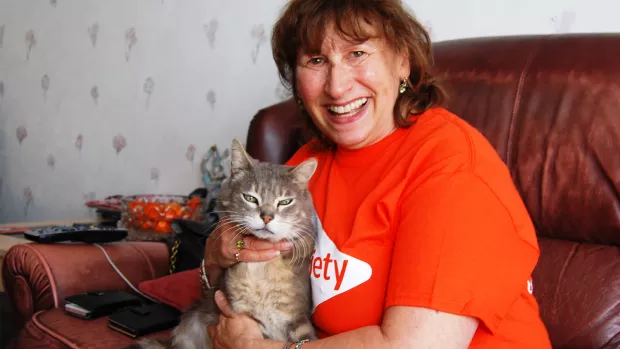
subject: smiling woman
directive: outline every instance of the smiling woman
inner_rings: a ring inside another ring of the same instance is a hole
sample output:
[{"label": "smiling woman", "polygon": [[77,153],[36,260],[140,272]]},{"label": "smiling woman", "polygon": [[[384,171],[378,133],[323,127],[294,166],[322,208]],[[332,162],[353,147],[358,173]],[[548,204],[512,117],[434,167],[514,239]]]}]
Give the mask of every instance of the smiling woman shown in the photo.
[{"label": "smiling woman", "polygon": [[[422,25],[409,13],[403,9],[400,1],[361,1],[354,4],[348,2],[308,1],[292,1],[275,26],[272,39],[273,54],[282,82],[292,90],[307,110],[303,114],[324,148],[334,148],[336,144],[351,148],[360,148],[375,142],[391,132],[396,127],[407,127],[412,124],[411,115],[415,115],[442,104],[446,96],[445,92],[431,72],[432,62],[430,38]],[[364,118],[364,125],[354,132],[352,123],[361,119],[368,112],[368,117]]]},{"label": "smiling woman", "polygon": [[[253,318],[234,312],[223,296],[216,299],[224,315],[210,333],[216,348],[399,348],[546,349],[551,347],[531,287],[531,274],[540,255],[533,224],[504,162],[480,132],[443,107],[446,94],[432,73],[431,45],[425,28],[396,0],[290,0],[273,29],[272,50],[282,80],[292,91],[310,128],[317,135],[286,163],[294,167],[314,157],[318,166],[308,185],[316,212],[317,234],[309,271],[312,294],[312,323],[320,339],[290,343],[263,339]],[[242,263],[272,260],[285,247],[267,242],[258,247],[235,249],[225,224],[210,235],[205,252],[208,278],[215,280],[222,270],[236,264],[235,255]]]}]

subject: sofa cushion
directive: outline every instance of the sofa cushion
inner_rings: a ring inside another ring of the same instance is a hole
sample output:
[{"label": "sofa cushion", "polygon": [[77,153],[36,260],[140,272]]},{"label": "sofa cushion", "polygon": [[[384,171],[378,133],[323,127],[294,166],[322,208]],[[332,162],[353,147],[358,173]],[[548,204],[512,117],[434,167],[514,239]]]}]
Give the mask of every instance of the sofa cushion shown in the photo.
[{"label": "sofa cushion", "polygon": [[163,303],[173,307],[179,310],[184,311],[190,307],[194,302],[200,299],[201,291],[201,286],[199,276],[197,269],[193,269],[168,275],[163,277],[141,282],[138,286],[141,292]]},{"label": "sofa cushion", "polygon": [[[107,326],[108,320],[107,316],[91,320],[85,320],[66,314],[61,308],[54,308],[36,313],[13,343],[11,347],[32,349],[41,348],[49,349],[62,348],[71,348],[75,349],[82,348],[94,349],[103,348],[121,348],[133,344],[136,340],[113,330]],[[156,338],[167,339],[170,335],[170,331],[162,331],[144,336],[148,338]]]}]

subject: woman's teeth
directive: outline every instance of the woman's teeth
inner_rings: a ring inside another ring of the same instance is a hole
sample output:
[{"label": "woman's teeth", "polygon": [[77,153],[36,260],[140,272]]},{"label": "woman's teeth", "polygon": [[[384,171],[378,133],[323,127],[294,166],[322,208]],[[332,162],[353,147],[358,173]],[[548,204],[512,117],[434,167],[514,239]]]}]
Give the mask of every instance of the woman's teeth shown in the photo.
[{"label": "woman's teeth", "polygon": [[360,98],[344,106],[330,106],[329,105],[328,110],[335,114],[337,114],[342,115],[351,113],[352,111],[356,111],[362,107],[367,102],[367,98]]}]

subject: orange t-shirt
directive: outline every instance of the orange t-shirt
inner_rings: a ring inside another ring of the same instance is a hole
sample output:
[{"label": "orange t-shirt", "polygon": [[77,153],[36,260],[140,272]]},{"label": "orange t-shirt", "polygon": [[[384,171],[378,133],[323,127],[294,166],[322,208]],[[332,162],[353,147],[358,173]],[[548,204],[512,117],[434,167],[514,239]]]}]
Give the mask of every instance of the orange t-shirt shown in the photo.
[{"label": "orange t-shirt", "polygon": [[532,294],[531,274],[539,255],[534,227],[505,165],[489,142],[475,129],[463,120],[443,109],[437,108],[418,116],[416,124],[408,129],[399,129],[379,142],[363,149],[314,152],[306,144],[286,164],[295,165],[310,157],[318,158],[319,166],[309,185],[318,215],[319,231],[310,270],[313,296],[313,321],[321,337],[332,335],[370,325],[380,325],[384,310],[392,306],[416,306],[477,318],[481,321],[470,348],[551,348],[546,330],[539,316],[538,304]]}]

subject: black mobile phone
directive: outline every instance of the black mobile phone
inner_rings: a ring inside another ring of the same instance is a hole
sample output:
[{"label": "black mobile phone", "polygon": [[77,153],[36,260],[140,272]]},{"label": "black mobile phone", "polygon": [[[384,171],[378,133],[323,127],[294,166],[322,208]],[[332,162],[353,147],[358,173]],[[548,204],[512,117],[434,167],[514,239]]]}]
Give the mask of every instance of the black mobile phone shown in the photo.
[{"label": "black mobile phone", "polygon": [[118,332],[130,337],[135,338],[149,334],[173,328],[180,322],[181,312],[177,309],[162,303],[157,303],[153,304],[145,305],[134,307],[130,307],[114,313],[109,318],[108,327]]},{"label": "black mobile phone", "polygon": [[141,305],[142,301],[140,298],[125,291],[102,291],[100,292],[89,292],[70,296],[65,298],[65,312],[71,315],[84,319],[92,319],[111,314],[113,312],[126,307]]}]

